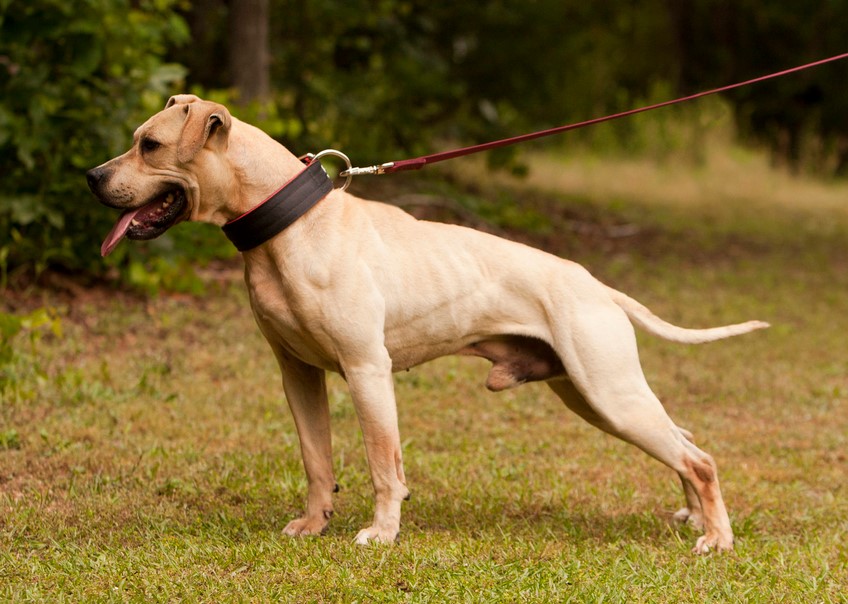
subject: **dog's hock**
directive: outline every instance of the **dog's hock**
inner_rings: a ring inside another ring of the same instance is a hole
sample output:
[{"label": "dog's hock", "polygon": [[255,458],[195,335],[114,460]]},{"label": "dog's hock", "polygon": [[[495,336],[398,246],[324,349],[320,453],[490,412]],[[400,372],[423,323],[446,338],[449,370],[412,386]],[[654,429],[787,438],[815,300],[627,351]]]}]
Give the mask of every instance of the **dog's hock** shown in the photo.
[{"label": "dog's hock", "polygon": [[[232,121],[229,111],[224,106],[214,103],[205,101],[193,102],[189,101],[183,105],[186,116],[177,149],[177,159],[182,163],[187,163],[193,160],[200,150],[206,146],[216,150],[223,151],[226,147],[228,135]],[[183,104],[177,101],[173,104],[169,101],[170,106]]]}]

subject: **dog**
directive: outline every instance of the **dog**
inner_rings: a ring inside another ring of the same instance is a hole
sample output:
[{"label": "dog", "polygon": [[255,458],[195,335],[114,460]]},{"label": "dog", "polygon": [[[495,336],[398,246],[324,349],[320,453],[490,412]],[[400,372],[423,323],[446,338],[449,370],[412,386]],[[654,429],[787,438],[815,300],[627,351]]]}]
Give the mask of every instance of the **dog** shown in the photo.
[{"label": "dog", "polygon": [[[681,343],[708,342],[768,327],[767,323],[755,321],[707,329],[686,329],[667,323],[627,295],[601,283],[580,265],[518,243],[460,226],[418,220],[395,206],[364,200],[336,187],[285,230],[243,253],[246,283],[255,320],[278,360],[285,394],[296,424],[308,485],[306,512],[283,528],[286,535],[317,535],[324,532],[333,513],[332,495],[337,489],[332,465],[330,420],[324,372],[338,372],[347,383],[361,425],[375,497],[374,521],[356,535],[356,543],[394,542],[400,533],[401,503],[409,497],[402,461],[392,374],[445,355],[474,355],[492,362],[486,385],[492,392],[534,381],[544,381],[571,411],[599,429],[631,443],[674,470],[682,481],[686,504],[674,517],[704,530],[692,550],[697,553],[733,549],[733,536],[713,458],[695,446],[691,433],[675,425],[647,383],[640,365],[633,324],[659,337]],[[155,238],[180,221],[199,221],[223,226],[245,215],[305,169],[300,159],[260,130],[233,117],[224,106],[189,95],[177,95],[136,130],[130,150],[86,173],[90,189],[104,205],[124,211],[103,246],[105,255],[123,238]]]}]

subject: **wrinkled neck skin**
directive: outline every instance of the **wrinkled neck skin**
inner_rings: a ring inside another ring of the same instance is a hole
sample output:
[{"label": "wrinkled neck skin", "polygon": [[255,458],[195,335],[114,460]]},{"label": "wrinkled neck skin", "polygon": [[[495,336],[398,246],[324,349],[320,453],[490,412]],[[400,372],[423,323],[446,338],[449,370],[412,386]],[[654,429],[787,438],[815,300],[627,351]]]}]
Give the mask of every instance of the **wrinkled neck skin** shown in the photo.
[{"label": "wrinkled neck skin", "polygon": [[[291,152],[257,128],[233,118],[233,125],[229,135],[227,151],[223,154],[206,153],[196,161],[208,162],[203,171],[207,180],[202,191],[197,182],[191,184],[192,193],[195,199],[203,198],[202,202],[194,204],[191,220],[210,223],[220,227],[254,208],[278,190],[302,170],[304,166]],[[213,182],[208,182],[210,176]]]}]

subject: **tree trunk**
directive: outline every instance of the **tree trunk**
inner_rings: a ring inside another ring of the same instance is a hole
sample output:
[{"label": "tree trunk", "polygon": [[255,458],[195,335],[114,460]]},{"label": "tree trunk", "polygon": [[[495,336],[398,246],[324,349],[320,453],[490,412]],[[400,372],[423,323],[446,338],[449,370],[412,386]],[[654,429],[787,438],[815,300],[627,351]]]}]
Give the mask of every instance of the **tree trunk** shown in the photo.
[{"label": "tree trunk", "polygon": [[239,92],[239,101],[245,104],[255,100],[266,100],[270,98],[269,0],[230,0],[229,67],[233,85]]}]

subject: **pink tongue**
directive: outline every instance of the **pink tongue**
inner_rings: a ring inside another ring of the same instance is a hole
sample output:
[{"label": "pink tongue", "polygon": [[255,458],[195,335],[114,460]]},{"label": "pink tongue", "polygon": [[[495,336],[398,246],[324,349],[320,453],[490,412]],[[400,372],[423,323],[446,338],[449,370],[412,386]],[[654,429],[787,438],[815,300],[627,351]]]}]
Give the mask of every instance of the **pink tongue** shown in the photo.
[{"label": "pink tongue", "polygon": [[119,219],[108,234],[101,247],[101,256],[104,257],[111,253],[118,244],[125,236],[132,220],[140,212],[142,208],[128,211],[121,215]]}]

